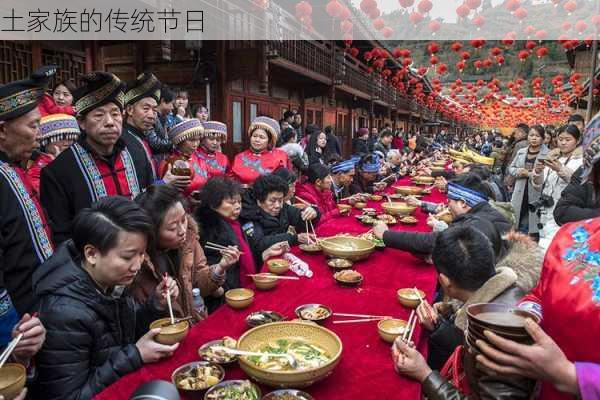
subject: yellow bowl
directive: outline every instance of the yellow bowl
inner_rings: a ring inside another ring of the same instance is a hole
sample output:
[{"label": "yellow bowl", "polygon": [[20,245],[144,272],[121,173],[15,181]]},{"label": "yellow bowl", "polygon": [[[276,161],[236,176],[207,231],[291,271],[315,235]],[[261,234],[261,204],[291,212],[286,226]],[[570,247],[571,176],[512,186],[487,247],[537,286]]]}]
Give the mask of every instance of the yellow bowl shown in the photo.
[{"label": "yellow bowl", "polygon": [[445,222],[448,224],[452,223],[453,221],[453,217],[451,213],[449,212],[442,212],[434,216],[437,219]]},{"label": "yellow bowl", "polygon": [[[412,308],[414,309],[418,307],[420,303],[419,299],[416,295],[414,288],[404,288],[397,291],[397,298],[400,303],[404,306],[408,308]],[[425,299],[425,294],[422,290],[418,290],[419,293],[422,299]]]},{"label": "yellow bowl", "polygon": [[272,273],[279,275],[285,274],[289,269],[289,263],[287,260],[283,259],[272,259],[267,261],[267,266],[269,271]]},{"label": "yellow bowl", "polygon": [[382,207],[386,213],[391,215],[400,216],[410,215],[414,213],[417,208],[415,206],[411,206],[404,202],[394,202],[390,203],[389,202],[385,203],[382,203]]},{"label": "yellow bowl", "polygon": [[355,203],[354,207],[358,209],[362,209],[366,207],[366,203],[362,202],[359,202]]},{"label": "yellow bowl", "polygon": [[254,293],[251,289],[243,288],[229,289],[225,294],[226,301],[229,306],[235,309],[242,309],[247,307],[251,305],[253,301],[254,297]]},{"label": "yellow bowl", "polygon": [[370,241],[362,238],[343,236],[336,236],[320,240],[321,246],[323,252],[327,255],[334,258],[340,258],[352,261],[357,261],[365,259],[374,251],[375,245]]},{"label": "yellow bowl", "polygon": [[381,201],[383,200],[383,196],[379,195],[371,195],[370,198],[372,201],[377,201],[375,202]]},{"label": "yellow bowl", "polygon": [[179,322],[173,325],[170,325],[170,318],[162,318],[151,323],[150,329],[161,328],[161,332],[155,336],[154,340],[161,344],[168,345],[172,345],[181,342],[187,335],[189,331],[189,325],[188,321]]},{"label": "yellow bowl", "polygon": [[25,385],[27,373],[25,367],[20,364],[12,363],[7,363],[0,370],[0,394],[7,400],[12,400],[22,391]]},{"label": "yellow bowl", "polygon": [[262,273],[252,277],[254,283],[257,289],[262,290],[268,290],[272,289],[277,286],[278,281],[275,277],[270,274]]},{"label": "yellow bowl", "polygon": [[335,270],[338,270],[351,269],[353,265],[353,262],[346,259],[336,258],[332,259],[331,259],[327,262],[328,266]]},{"label": "yellow bowl", "polygon": [[319,367],[297,371],[275,371],[259,368],[245,357],[240,357],[239,362],[242,369],[255,380],[266,385],[276,387],[285,387],[303,388],[323,379],[332,373],[340,360],[343,347],[340,338],[333,332],[315,324],[291,322],[277,322],[259,326],[248,331],[241,336],[238,341],[238,349],[246,351],[261,351],[268,343],[283,339],[300,340],[317,345],[326,351],[330,358],[325,364]]},{"label": "yellow bowl", "polygon": [[379,335],[385,342],[393,343],[397,337],[403,334],[407,326],[407,322],[405,320],[397,319],[386,319],[379,321],[377,326]]},{"label": "yellow bowl", "polygon": [[414,196],[415,195],[419,195],[423,193],[423,189],[419,187],[415,186],[396,186],[398,187],[394,187],[395,191],[400,194],[405,195],[410,195]]}]

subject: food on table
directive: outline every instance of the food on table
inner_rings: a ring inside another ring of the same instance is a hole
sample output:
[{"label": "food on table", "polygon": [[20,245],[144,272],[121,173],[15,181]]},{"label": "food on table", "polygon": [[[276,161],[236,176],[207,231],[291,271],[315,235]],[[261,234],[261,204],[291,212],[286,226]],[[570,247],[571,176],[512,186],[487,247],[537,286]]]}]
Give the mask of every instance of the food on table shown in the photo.
[{"label": "food on table", "polygon": [[284,316],[276,312],[272,311],[257,311],[257,312],[250,313],[246,319],[247,324],[252,327],[260,326],[267,323],[278,322],[284,320],[285,318]]},{"label": "food on table", "polygon": [[377,214],[377,210],[373,208],[364,208],[362,211],[363,215],[366,215],[373,216]]},{"label": "food on table", "polygon": [[247,381],[235,381],[235,382],[215,389],[206,394],[206,399],[211,400],[258,400],[260,396],[258,389],[251,382],[246,380]]},{"label": "food on table", "polygon": [[406,224],[417,224],[418,222],[417,218],[416,218],[412,216],[405,216],[400,219],[400,222]]},{"label": "food on table", "polygon": [[406,307],[411,308],[417,308],[421,302],[421,299],[425,299],[425,294],[422,290],[418,290],[418,295],[415,288],[406,288],[397,290],[397,297],[399,302]]},{"label": "food on table", "polygon": [[382,239],[377,238],[372,232],[368,232],[370,233],[366,233],[360,236],[362,238],[370,241],[377,247],[385,247],[385,245]]},{"label": "food on table", "polygon": [[201,347],[198,351],[199,355],[204,359],[208,361],[220,364],[224,364],[232,362],[236,360],[237,356],[215,348],[222,347],[226,347],[232,349],[237,349],[237,341],[230,337],[226,336],[221,340],[217,340],[209,342]]},{"label": "food on table", "polygon": [[377,221],[378,220],[374,218],[371,216],[365,215],[361,215],[356,217],[360,222],[366,225],[372,225],[376,223]]},{"label": "food on table", "polygon": [[362,281],[363,277],[360,273],[354,270],[344,270],[335,273],[334,278],[339,281],[345,283],[359,283]]},{"label": "food on table", "polygon": [[351,261],[344,259],[339,258],[335,258],[328,261],[328,265],[333,268],[336,269],[340,269],[351,268],[353,264]]},{"label": "food on table", "polygon": [[282,390],[278,390],[270,393],[263,397],[263,400],[313,400],[313,397],[306,393],[298,390],[290,389],[286,389]]},{"label": "food on table", "polygon": [[381,214],[377,216],[377,218],[378,220],[383,222],[389,225],[392,225],[397,223],[397,221],[395,217],[391,215],[387,214]]},{"label": "food on table", "polygon": [[315,344],[310,343],[300,339],[291,339],[280,339],[268,343],[260,348],[259,352],[271,354],[288,354],[296,360],[296,366],[290,365],[289,361],[284,357],[275,358],[262,356],[252,356],[246,358],[260,368],[272,371],[286,371],[290,370],[299,371],[317,368],[327,363],[331,358],[323,348]]},{"label": "food on table", "polygon": [[174,380],[177,387],[184,390],[204,390],[219,383],[222,379],[224,375],[222,370],[215,365],[204,365],[198,364],[184,369],[175,375]]},{"label": "food on table", "polygon": [[298,247],[302,250],[306,252],[316,252],[321,251],[321,246],[317,243],[312,243],[310,244],[302,244]]},{"label": "food on table", "polygon": [[331,310],[327,307],[323,305],[319,304],[308,304],[300,306],[296,309],[296,315],[305,320],[314,321],[321,321],[331,316]]},{"label": "food on table", "polygon": [[355,203],[354,207],[358,209],[362,209],[366,207],[366,203],[362,202],[359,202]]}]

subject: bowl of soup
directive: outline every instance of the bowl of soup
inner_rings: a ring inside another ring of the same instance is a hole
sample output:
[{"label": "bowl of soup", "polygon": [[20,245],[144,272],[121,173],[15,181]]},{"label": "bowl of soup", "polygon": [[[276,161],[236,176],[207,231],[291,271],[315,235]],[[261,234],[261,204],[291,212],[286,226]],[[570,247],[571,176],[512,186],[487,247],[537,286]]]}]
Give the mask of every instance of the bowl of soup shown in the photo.
[{"label": "bowl of soup", "polygon": [[286,273],[289,269],[289,263],[287,260],[278,258],[279,259],[272,259],[267,261],[267,266],[269,271],[274,274],[281,275]]},{"label": "bowl of soup", "polygon": [[397,291],[397,298],[400,303],[407,308],[411,308],[415,309],[419,306],[421,302],[420,298],[425,300],[425,293],[422,291],[417,289],[417,291],[413,288],[404,288]]},{"label": "bowl of soup", "polygon": [[277,286],[278,280],[276,276],[270,273],[260,273],[252,276],[253,281],[257,289],[262,290],[268,290],[272,289]]},{"label": "bowl of soup", "polygon": [[251,289],[243,288],[229,289],[225,294],[225,299],[227,304],[231,307],[235,309],[242,309],[247,307],[251,305],[253,301],[254,297],[254,293]]},{"label": "bowl of soup", "polygon": [[0,394],[7,400],[12,400],[22,391],[25,386],[27,373],[25,368],[23,365],[15,363],[6,363],[0,370]]},{"label": "bowl of soup", "polygon": [[155,341],[161,344],[166,345],[172,345],[181,342],[187,335],[189,331],[189,321],[183,321],[172,324],[170,318],[162,318],[151,323],[150,329],[160,328],[162,330],[154,338]]},{"label": "bowl of soup", "polygon": [[398,336],[403,335],[407,327],[407,321],[400,319],[395,319],[392,318],[379,321],[377,326],[379,335],[381,339],[389,343],[393,343]]}]

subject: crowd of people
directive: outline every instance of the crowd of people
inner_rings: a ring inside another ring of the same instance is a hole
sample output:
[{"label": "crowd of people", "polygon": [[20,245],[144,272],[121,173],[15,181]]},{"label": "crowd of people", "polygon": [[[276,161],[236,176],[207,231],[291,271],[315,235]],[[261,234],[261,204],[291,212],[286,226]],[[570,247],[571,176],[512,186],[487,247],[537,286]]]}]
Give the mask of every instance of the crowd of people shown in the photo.
[{"label": "crowd of people", "polygon": [[[189,317],[197,325],[224,304],[224,291],[249,285],[248,275],[260,270],[265,260],[287,253],[291,247],[316,240],[308,227],[345,216],[336,204],[361,202],[404,176],[435,175],[435,188],[447,193],[448,204],[434,204],[408,195],[405,201],[429,213],[427,233],[393,231],[380,221],[372,231],[388,247],[406,251],[433,264],[438,275],[438,293],[433,304],[423,301],[416,311],[420,322],[429,333],[427,361],[411,344],[398,339],[392,349],[393,364],[399,373],[421,382],[427,398],[529,399],[536,393],[543,399],[600,399],[600,350],[594,343],[600,330],[600,232],[600,116],[587,123],[576,113],[560,127],[518,124],[509,138],[493,131],[464,134],[442,130],[434,137],[402,130],[358,128],[351,149],[345,149],[332,127],[304,126],[299,112],[287,111],[279,121],[267,116],[257,116],[247,129],[249,147],[230,160],[221,150],[229,135],[227,124],[212,120],[205,106],[192,107],[186,90],[172,91],[148,71],[125,85],[116,75],[99,71],[85,75],[79,87],[69,80],[48,88],[56,68],[46,66],[27,79],[0,86],[0,258],[2,270],[0,297],[0,346],[23,334],[10,359],[28,368],[29,398],[88,400],[127,373],[171,355],[179,347],[162,345],[153,340],[161,329],[147,330],[150,322],[166,315],[169,301],[177,317]],[[479,340],[477,354],[465,348],[466,306],[483,302],[500,302],[529,310],[539,318],[525,324],[535,343],[526,345],[485,333],[493,347]],[[439,172],[433,163],[449,159],[448,167]],[[17,398],[26,399],[27,389]]]}]

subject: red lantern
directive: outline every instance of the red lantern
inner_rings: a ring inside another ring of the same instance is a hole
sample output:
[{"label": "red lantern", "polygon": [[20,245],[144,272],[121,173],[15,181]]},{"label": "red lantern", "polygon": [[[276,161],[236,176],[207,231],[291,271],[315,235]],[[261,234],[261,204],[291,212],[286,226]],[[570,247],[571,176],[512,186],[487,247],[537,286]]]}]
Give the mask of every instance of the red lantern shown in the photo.
[{"label": "red lantern", "polygon": [[497,56],[503,53],[501,49],[497,47],[493,47],[490,51],[490,54],[493,56]]},{"label": "red lantern", "polygon": [[432,32],[432,35],[435,35],[437,31],[439,31],[441,27],[441,23],[437,20],[432,20],[428,25],[429,30]]},{"label": "red lantern", "polygon": [[448,71],[448,68],[446,64],[439,64],[437,68],[437,70],[438,74],[443,75]]},{"label": "red lantern", "polygon": [[344,5],[342,5],[342,9],[339,15],[339,19],[342,20],[346,20],[350,18],[351,13],[349,9],[349,8]]},{"label": "red lantern", "polygon": [[350,49],[350,53],[355,59],[359,55],[359,51],[358,48],[354,48],[354,47]]},{"label": "red lantern", "polygon": [[541,41],[544,40],[547,36],[547,32],[544,30],[539,30],[535,33],[535,37],[539,40]]},{"label": "red lantern", "polygon": [[399,0],[400,5],[405,8],[411,7],[414,3],[414,0]]},{"label": "red lantern", "polygon": [[462,43],[458,42],[454,42],[451,46],[451,48],[453,51],[458,53],[463,47]]},{"label": "red lantern", "polygon": [[464,60],[468,60],[471,56],[471,54],[467,51],[461,53],[461,58]]},{"label": "red lantern", "polygon": [[439,45],[437,43],[433,42],[427,46],[427,49],[428,53],[432,55],[437,53],[440,49]]},{"label": "red lantern", "polygon": [[481,26],[483,26],[485,22],[485,18],[481,15],[479,15],[474,18],[473,19],[472,21],[475,26],[477,26],[477,30],[480,30]]},{"label": "red lantern", "polygon": [[302,19],[308,17],[312,14],[312,7],[311,5],[308,1],[304,0],[298,3],[297,3],[295,8],[296,10],[296,16],[300,19]]},{"label": "red lantern", "polygon": [[429,61],[432,66],[434,66],[438,64],[439,62],[439,58],[437,56],[433,55],[431,56]]},{"label": "red lantern", "polygon": [[336,18],[340,16],[343,10],[343,5],[336,0],[331,0],[326,6],[326,11],[332,18]]},{"label": "red lantern", "polygon": [[521,7],[518,8],[518,9],[514,11],[514,14],[517,19],[519,19],[520,22],[527,17],[528,13],[528,12],[525,8]]},{"label": "red lantern", "polygon": [[529,51],[523,50],[518,53],[518,58],[523,62],[529,57],[530,53],[528,52]]},{"label": "red lantern", "polygon": [[385,38],[389,38],[393,35],[394,31],[391,27],[384,27],[381,32],[382,32],[382,34]]},{"label": "red lantern", "polygon": [[396,58],[400,58],[402,55],[402,49],[398,48],[395,48],[392,52],[393,57]]},{"label": "red lantern", "polygon": [[487,58],[484,60],[483,61],[483,66],[484,68],[488,68],[492,67],[493,63],[491,59]]},{"label": "red lantern", "polygon": [[402,61],[403,66],[407,67],[411,65],[412,63],[412,59],[410,58],[404,58]]},{"label": "red lantern", "polygon": [[423,67],[419,67],[417,71],[419,75],[424,76],[427,72],[427,68]]},{"label": "red lantern", "polygon": [[341,31],[346,33],[351,31],[353,27],[353,26],[352,22],[346,19],[347,20],[343,20],[340,24],[340,27]]},{"label": "red lantern", "polygon": [[466,66],[465,62],[463,61],[459,61],[461,62],[456,63],[456,67],[459,72],[462,73]]},{"label": "red lantern", "polygon": [[581,35],[587,30],[588,26],[588,25],[584,20],[580,20],[576,22],[575,27],[575,31]]},{"label": "red lantern", "polygon": [[379,9],[378,8],[374,8],[368,13],[368,17],[372,20],[374,20],[380,17],[381,13]]},{"label": "red lantern", "polygon": [[505,7],[510,11],[513,12],[517,10],[520,6],[520,1],[518,0],[509,0],[505,3]]},{"label": "red lantern", "polygon": [[527,41],[525,47],[526,49],[531,51],[537,47],[537,43],[533,41]]},{"label": "red lantern", "polygon": [[495,59],[499,66],[502,66],[504,64],[505,60],[506,59],[502,56],[498,56],[496,57],[495,58]]},{"label": "red lantern", "polygon": [[456,11],[457,15],[461,18],[466,18],[470,13],[471,9],[464,4],[463,4],[457,8]]},{"label": "red lantern", "polygon": [[420,23],[424,18],[423,15],[417,12],[412,12],[409,17],[410,22],[414,25],[416,25]]},{"label": "red lantern", "polygon": [[433,7],[433,5],[431,1],[429,0],[422,0],[418,3],[417,8],[422,14],[426,14],[430,12]]},{"label": "red lantern", "polygon": [[376,30],[381,31],[385,26],[385,22],[383,19],[379,18],[373,21],[373,26]]},{"label": "red lantern", "polygon": [[570,30],[572,26],[572,24],[570,22],[566,21],[561,24],[561,29],[566,32]]},{"label": "red lantern", "polygon": [[576,2],[573,0],[568,0],[563,6],[563,8],[566,12],[567,10],[568,15],[570,15],[576,10],[577,6]]},{"label": "red lantern", "polygon": [[477,71],[479,71],[481,68],[483,64],[484,63],[480,60],[476,60],[474,63],[474,65]]},{"label": "red lantern", "polygon": [[362,0],[360,4],[360,8],[365,14],[369,14],[372,10],[377,8],[377,2],[374,0]]},{"label": "red lantern", "polygon": [[481,6],[482,1],[480,0],[468,0],[464,3],[472,10],[475,10]]}]

